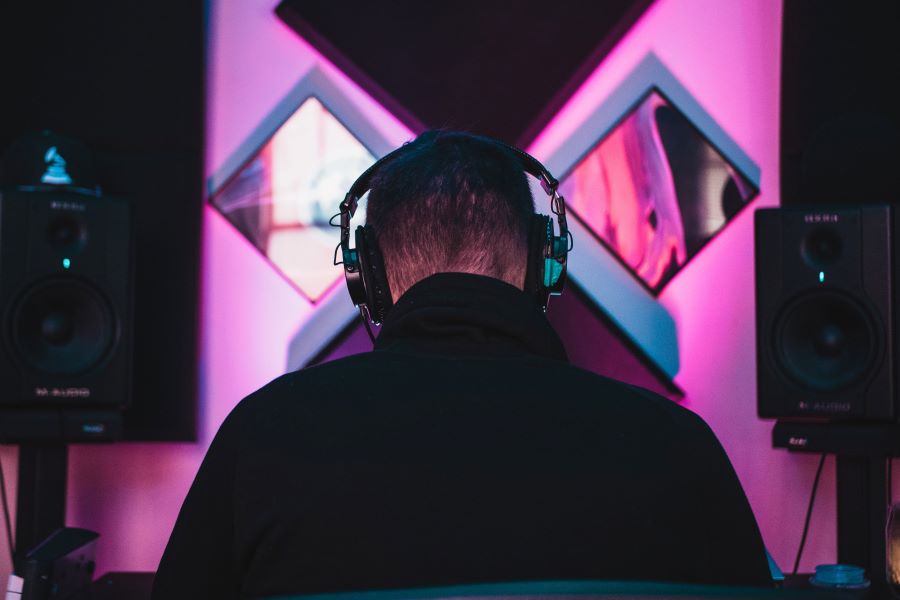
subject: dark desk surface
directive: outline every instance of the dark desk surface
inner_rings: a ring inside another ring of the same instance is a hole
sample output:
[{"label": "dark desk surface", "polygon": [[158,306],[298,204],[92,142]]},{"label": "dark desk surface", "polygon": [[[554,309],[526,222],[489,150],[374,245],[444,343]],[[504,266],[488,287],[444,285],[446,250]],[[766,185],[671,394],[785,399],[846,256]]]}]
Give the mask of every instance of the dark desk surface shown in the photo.
[{"label": "dark desk surface", "polygon": [[[326,594],[311,596],[298,596],[297,599],[320,600],[348,600],[355,597],[364,600],[408,600],[415,597],[436,600],[440,598],[514,598],[521,600],[538,597],[547,600],[577,597],[581,600],[592,598],[612,600],[650,600],[702,598],[708,600],[739,598],[746,600],[765,599],[873,600],[878,597],[871,591],[824,591],[809,585],[810,573],[787,577],[781,589],[765,590],[747,588],[630,582],[544,582],[521,584],[492,584],[411,590]],[[92,584],[91,600],[149,600],[154,576],[153,572],[112,572],[102,576]]]}]

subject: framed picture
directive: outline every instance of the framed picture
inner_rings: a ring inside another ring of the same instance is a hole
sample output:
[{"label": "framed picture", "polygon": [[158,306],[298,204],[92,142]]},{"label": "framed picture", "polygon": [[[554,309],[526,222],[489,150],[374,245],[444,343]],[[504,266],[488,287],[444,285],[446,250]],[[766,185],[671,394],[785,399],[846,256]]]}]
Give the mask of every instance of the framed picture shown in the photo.
[{"label": "framed picture", "polygon": [[658,88],[653,87],[561,178],[561,193],[566,197],[568,206],[590,231],[652,294],[657,295],[673,277],[746,206],[758,195],[758,187],[717,149],[713,144]]},{"label": "framed picture", "polygon": [[675,277],[759,194],[760,169],[654,54],[648,54],[550,155],[542,158],[551,171],[559,174],[561,192],[566,199],[576,246],[570,257],[569,271],[574,281],[601,307],[659,371],[671,378],[679,371],[677,336],[674,320],[656,298]]}]

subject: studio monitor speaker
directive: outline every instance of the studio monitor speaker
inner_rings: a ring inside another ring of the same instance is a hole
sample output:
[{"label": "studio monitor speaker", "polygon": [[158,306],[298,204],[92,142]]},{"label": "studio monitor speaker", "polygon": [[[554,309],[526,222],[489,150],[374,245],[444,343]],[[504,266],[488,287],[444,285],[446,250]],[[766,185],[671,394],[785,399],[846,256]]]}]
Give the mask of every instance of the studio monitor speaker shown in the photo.
[{"label": "studio monitor speaker", "polygon": [[897,251],[897,228],[890,206],[872,206],[841,209],[787,208],[758,210],[755,215],[758,416],[766,418],[781,418],[890,421],[897,418],[897,377],[895,325],[896,313],[895,278]]},{"label": "studio monitor speaker", "polygon": [[49,189],[32,191],[5,191],[0,194],[0,420],[20,418],[24,415],[55,415],[65,421],[65,415],[77,410],[119,410],[128,405],[130,385],[132,278],[131,227],[127,202],[89,193]]}]

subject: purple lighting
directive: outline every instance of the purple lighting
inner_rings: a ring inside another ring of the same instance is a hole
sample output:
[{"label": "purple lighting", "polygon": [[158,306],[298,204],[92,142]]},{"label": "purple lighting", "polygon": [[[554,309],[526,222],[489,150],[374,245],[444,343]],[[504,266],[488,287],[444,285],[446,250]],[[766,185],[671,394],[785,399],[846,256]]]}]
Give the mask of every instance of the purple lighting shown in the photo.
[{"label": "purple lighting", "polygon": [[[197,444],[129,444],[71,448],[68,524],[101,531],[97,571],[155,571],[185,494],[206,449],[223,418],[242,397],[286,371],[286,352],[293,339],[326,344],[354,315],[344,290],[313,283],[305,297],[260,256],[258,249],[210,206],[205,213],[199,414],[200,436]],[[578,245],[570,259],[570,275],[610,290],[610,302],[601,307],[617,320],[619,311],[635,305],[652,306],[662,318],[640,320],[635,339],[669,341],[663,362],[685,393],[684,405],[702,415],[722,442],[743,484],[768,547],[779,564],[790,564],[799,538],[816,458],[772,451],[769,424],[755,416],[755,349],[751,211],[742,211],[654,297],[608,250],[605,256],[617,272],[592,270],[584,244]],[[755,206],[777,206],[782,1],[722,2],[715,0],[657,0],[574,94],[528,149],[558,176],[571,170],[602,137],[599,131],[585,132],[585,122],[648,54],[655,54],[759,168],[759,177],[749,177],[760,191]],[[321,70],[375,132],[395,147],[412,137],[409,130],[273,15],[274,0],[211,1],[207,146],[208,175],[220,169],[305,74]],[[801,571],[835,559],[834,499],[824,492],[817,503]],[[548,161],[562,145],[584,135],[584,151],[563,166]],[[332,299],[348,314],[337,326],[315,320]],[[381,153],[355,125],[348,128],[380,157]],[[586,193],[579,217],[588,224],[591,193]],[[833,469],[822,474],[823,490],[834,485]],[[677,238],[667,235],[666,246],[679,257]],[[14,456],[3,449],[4,465],[13,466]],[[644,273],[655,275],[652,259]],[[349,124],[344,115],[333,109],[343,124]],[[690,256],[685,238],[683,256]],[[576,186],[577,176],[564,185]]]}]

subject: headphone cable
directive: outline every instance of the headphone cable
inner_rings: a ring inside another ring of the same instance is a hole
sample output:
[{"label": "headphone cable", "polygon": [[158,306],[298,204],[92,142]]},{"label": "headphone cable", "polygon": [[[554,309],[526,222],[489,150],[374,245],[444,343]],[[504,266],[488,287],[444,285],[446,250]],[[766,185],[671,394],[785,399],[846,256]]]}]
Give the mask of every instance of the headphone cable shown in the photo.
[{"label": "headphone cable", "polygon": [[375,341],[375,337],[371,328],[368,315],[362,306],[359,306],[360,314],[364,325],[368,335],[374,347]]},{"label": "headphone cable", "polygon": [[822,453],[817,469],[812,488],[800,543],[793,568],[792,575],[797,575],[801,557],[805,544],[812,514],[818,486],[827,454]]}]

